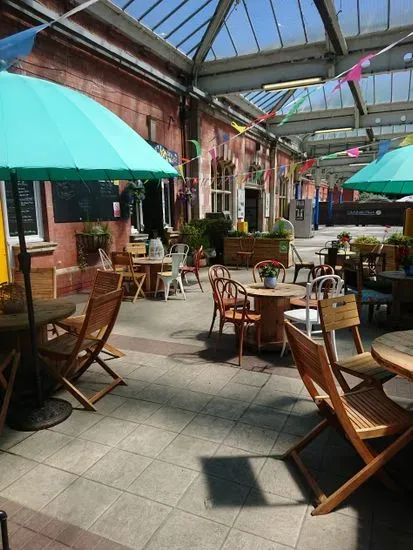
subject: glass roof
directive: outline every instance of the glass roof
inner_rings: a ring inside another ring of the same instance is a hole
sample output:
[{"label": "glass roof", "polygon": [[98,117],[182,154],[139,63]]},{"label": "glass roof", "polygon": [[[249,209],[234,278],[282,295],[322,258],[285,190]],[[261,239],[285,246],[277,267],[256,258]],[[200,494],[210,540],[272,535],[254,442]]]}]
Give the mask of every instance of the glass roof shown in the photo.
[{"label": "glass roof", "polygon": [[[329,142],[335,139],[342,139],[367,138],[366,131],[364,128],[360,128],[349,131],[341,132],[315,134],[308,138],[308,142],[328,141]],[[413,124],[402,124],[398,125],[377,127],[372,127],[375,137],[386,136],[394,134],[408,134],[413,133]]]}]

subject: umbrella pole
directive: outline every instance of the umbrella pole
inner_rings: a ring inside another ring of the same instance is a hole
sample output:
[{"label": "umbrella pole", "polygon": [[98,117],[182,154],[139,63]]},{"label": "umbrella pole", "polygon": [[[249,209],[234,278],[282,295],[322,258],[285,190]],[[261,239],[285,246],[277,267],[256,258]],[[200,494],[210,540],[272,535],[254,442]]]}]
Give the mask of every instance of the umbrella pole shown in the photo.
[{"label": "umbrella pole", "polygon": [[20,268],[23,274],[25,289],[29,327],[32,358],[34,365],[34,371],[37,400],[37,404],[38,408],[42,408],[44,404],[43,394],[38,360],[37,339],[34,315],[33,301],[30,275],[31,263],[31,259],[30,255],[27,251],[21,207],[18,185],[17,175],[16,171],[12,171],[11,176],[12,191],[15,210],[16,223],[18,235],[20,251],[18,257]]},{"label": "umbrella pole", "polygon": [[31,358],[34,368],[34,377],[37,407],[23,406],[19,405],[14,408],[10,406],[7,422],[10,427],[18,430],[29,431],[49,428],[64,421],[71,415],[72,407],[70,403],[62,399],[52,398],[44,399],[40,370],[37,343],[37,339],[31,283],[30,277],[31,257],[27,250],[18,185],[17,171],[12,170],[10,180],[11,182],[20,250],[18,257],[20,267],[24,278],[31,350]]}]

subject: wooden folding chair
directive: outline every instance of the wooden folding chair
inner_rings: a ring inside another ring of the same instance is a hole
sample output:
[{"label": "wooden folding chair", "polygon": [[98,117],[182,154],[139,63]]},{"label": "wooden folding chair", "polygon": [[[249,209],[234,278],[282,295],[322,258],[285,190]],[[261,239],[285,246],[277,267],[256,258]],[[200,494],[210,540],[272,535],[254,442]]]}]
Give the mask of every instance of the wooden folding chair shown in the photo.
[{"label": "wooden folding chair", "polygon": [[[350,294],[345,296],[328,298],[319,301],[319,310],[321,326],[326,349],[329,360],[335,375],[341,386],[344,391],[349,392],[350,388],[341,371],[348,373],[372,384],[381,385],[395,376],[394,374],[384,368],[375,361],[369,352],[364,351],[359,329],[360,325],[360,319],[355,295]],[[338,359],[335,346],[332,345],[332,336],[337,330],[350,329],[352,334],[354,343],[357,353],[350,357]]]},{"label": "wooden folding chair", "polygon": [[[324,347],[317,344],[287,321],[285,328],[296,366],[307,389],[324,419],[303,438],[286,452],[283,458],[292,458],[316,496],[317,505],[311,515],[327,514],[334,509],[372,476],[376,475],[388,488],[398,491],[398,487],[384,469],[386,463],[413,439],[413,416],[390,399],[377,387],[365,388],[340,395],[337,389]],[[325,495],[300,457],[300,452],[329,425],[333,427],[350,442],[365,464],[363,468],[329,496]],[[398,435],[396,439],[391,441],[382,451],[375,451],[366,440]]]},{"label": "wooden folding chair", "polygon": [[146,296],[142,288],[146,278],[146,273],[137,272],[134,266],[132,254],[128,252],[113,252],[111,257],[114,271],[122,274],[122,283],[133,284],[137,290],[132,296],[132,302],[135,303],[139,295],[140,294],[144,299]]},{"label": "wooden folding chair", "polygon": [[133,257],[145,257],[146,255],[146,246],[144,242],[138,242],[136,243],[129,243],[125,246],[124,250],[129,253],[131,253]]},{"label": "wooden folding chair", "polygon": [[[56,267],[46,267],[44,268],[31,268],[30,273],[33,300],[45,300],[56,299],[57,295],[56,274]],[[23,273],[15,268],[13,271],[13,282],[18,285],[24,287],[24,282]]]},{"label": "wooden folding chair", "polygon": [[[114,271],[103,271],[98,269],[96,273],[91,293],[88,301],[81,315],[74,315],[61,321],[56,323],[57,326],[69,332],[77,333],[81,330],[89,303],[90,299],[94,298],[121,288],[122,282],[122,274]],[[108,343],[105,343],[103,350],[115,357],[122,358],[125,354],[115,347]]]},{"label": "wooden folding chair", "polygon": [[[0,388],[3,394],[3,398],[0,410],[0,434],[1,434],[5,421],[12,393],[17,370],[20,362],[20,353],[14,350],[9,353],[0,356]],[[8,370],[8,375],[6,379],[6,372]]]},{"label": "wooden folding chair", "polygon": [[[114,326],[121,304],[123,291],[121,289],[90,299],[83,324],[79,333],[73,333],[67,332],[48,342],[39,348],[39,354],[44,360],[47,367],[60,384],[64,387],[88,410],[96,410],[93,404],[119,384],[126,385],[123,379],[110,368],[99,356]],[[94,362],[98,363],[113,379],[113,381],[91,397],[87,397],[74,385],[74,381],[78,379],[89,367]]]}]

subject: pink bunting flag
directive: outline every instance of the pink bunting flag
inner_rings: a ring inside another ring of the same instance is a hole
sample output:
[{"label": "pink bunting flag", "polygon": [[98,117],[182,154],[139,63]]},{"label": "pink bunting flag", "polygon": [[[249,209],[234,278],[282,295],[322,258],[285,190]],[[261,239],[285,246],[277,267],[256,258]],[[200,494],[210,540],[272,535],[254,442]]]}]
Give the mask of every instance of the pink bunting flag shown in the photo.
[{"label": "pink bunting flag", "polygon": [[217,159],[216,150],[215,148],[211,148],[209,151],[214,167],[215,171],[217,170]]},{"label": "pink bunting flag", "polygon": [[352,158],[356,158],[359,157],[360,153],[360,151],[358,147],[357,147],[347,150],[347,155]]},{"label": "pink bunting flag", "polygon": [[300,174],[302,174],[306,172],[311,169],[315,162],[315,159],[308,159],[304,164],[299,171]]},{"label": "pink bunting flag", "polygon": [[377,55],[375,54],[369,54],[363,58],[337,83],[333,90],[334,91],[340,88],[343,83],[351,81],[355,82],[360,81],[362,73],[362,65]]},{"label": "pink bunting flag", "polygon": [[276,111],[272,111],[272,112],[262,115],[257,118],[253,121],[248,124],[248,127],[250,127],[260,122],[263,122],[275,116],[276,115]]},{"label": "pink bunting flag", "polygon": [[267,169],[265,173],[264,182],[266,182],[270,180],[271,173],[272,171],[271,169]]}]

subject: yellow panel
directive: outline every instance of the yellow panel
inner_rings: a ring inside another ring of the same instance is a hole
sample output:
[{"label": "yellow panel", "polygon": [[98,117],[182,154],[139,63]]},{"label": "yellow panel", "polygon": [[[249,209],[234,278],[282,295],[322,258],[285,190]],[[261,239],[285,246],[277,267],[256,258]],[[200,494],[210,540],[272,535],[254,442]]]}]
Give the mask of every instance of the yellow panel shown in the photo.
[{"label": "yellow panel", "polygon": [[4,282],[9,280],[8,268],[7,255],[7,251],[4,226],[4,221],[2,207],[2,202],[0,198],[0,283]]}]

